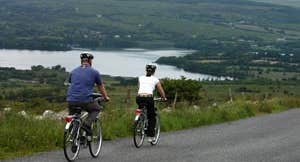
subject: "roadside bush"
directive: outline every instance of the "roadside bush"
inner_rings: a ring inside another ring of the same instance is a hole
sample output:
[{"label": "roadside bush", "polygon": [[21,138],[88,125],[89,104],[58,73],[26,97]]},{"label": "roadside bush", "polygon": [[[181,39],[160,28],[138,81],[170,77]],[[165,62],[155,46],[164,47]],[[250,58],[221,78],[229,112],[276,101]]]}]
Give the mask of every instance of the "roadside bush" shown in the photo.
[{"label": "roadside bush", "polygon": [[174,100],[177,92],[177,101],[183,101],[183,100],[187,101],[191,103],[194,102],[200,102],[198,101],[202,98],[201,97],[199,93],[202,88],[202,86],[199,81],[187,79],[183,77],[181,79],[177,80],[165,79],[162,81],[166,94],[167,98],[171,100]]}]

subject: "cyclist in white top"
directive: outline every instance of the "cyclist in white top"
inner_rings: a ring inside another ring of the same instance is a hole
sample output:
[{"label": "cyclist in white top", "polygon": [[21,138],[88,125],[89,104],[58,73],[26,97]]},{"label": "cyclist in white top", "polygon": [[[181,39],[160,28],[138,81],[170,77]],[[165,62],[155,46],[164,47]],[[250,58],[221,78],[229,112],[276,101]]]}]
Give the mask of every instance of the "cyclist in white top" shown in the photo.
[{"label": "cyclist in white top", "polygon": [[148,124],[147,132],[146,133],[149,138],[148,141],[150,142],[154,140],[155,130],[154,130],[156,122],[155,118],[156,116],[154,105],[153,95],[153,91],[154,91],[156,87],[161,96],[162,100],[167,100],[164,90],[158,78],[152,75],[154,75],[156,68],[156,66],[151,64],[147,64],[149,65],[146,65],[146,75],[144,76],[140,76],[138,80],[139,82],[139,87],[138,94],[136,98],[136,101],[140,108],[144,106],[148,107],[147,108]]}]

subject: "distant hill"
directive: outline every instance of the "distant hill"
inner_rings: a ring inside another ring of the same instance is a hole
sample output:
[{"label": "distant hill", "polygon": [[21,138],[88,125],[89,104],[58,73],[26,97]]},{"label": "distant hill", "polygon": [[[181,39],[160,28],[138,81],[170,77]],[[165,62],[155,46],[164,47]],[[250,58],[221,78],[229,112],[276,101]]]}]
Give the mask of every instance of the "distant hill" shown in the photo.
[{"label": "distant hill", "polygon": [[253,0],[259,2],[263,2],[275,4],[290,6],[295,7],[300,7],[300,0]]},{"label": "distant hill", "polygon": [[0,0],[0,48],[19,48],[34,49],[57,50],[66,50],[74,47],[93,48],[113,48],[136,47],[152,48],[169,47],[175,47],[183,41],[194,39],[213,40],[223,41],[228,40],[234,41],[241,40],[255,40],[265,42],[275,41],[281,39],[295,40],[300,38],[300,9],[250,1],[242,0],[132,0],[29,0],[23,1],[17,0]]}]

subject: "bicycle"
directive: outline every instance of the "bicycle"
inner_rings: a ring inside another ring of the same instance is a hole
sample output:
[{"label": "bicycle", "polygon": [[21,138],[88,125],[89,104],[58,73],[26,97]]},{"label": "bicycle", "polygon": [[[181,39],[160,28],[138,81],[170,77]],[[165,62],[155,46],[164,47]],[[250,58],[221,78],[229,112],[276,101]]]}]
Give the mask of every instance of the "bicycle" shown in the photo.
[{"label": "bicycle", "polygon": [[[99,156],[101,150],[102,144],[102,137],[101,122],[99,116],[96,119],[92,124],[91,129],[92,135],[88,140],[88,136],[86,136],[86,131],[84,127],[82,127],[83,123],[86,119],[89,113],[85,112],[80,112],[82,111],[80,107],[76,107],[75,110],[75,114],[66,116],[65,119],[66,123],[64,131],[64,140],[63,142],[64,154],[66,158],[69,162],[73,162],[78,156],[79,154],[80,148],[82,145],[84,149],[85,148],[89,147],[89,151],[91,155],[91,156],[95,158]],[[105,101],[101,94],[97,93],[93,93],[93,97],[94,101],[98,102],[98,104],[102,105],[103,101]]]},{"label": "bicycle", "polygon": [[[140,108],[140,107],[135,110],[136,117],[135,115],[133,130],[133,138],[134,144],[136,148],[140,148],[143,144],[145,137],[146,133],[144,132],[146,131],[148,126],[147,109],[145,105]],[[160,116],[158,111],[155,107],[156,118],[155,133],[155,140],[150,142],[151,145],[156,145],[159,143],[160,137]],[[154,98],[154,101],[163,101],[163,99],[161,98]]]}]

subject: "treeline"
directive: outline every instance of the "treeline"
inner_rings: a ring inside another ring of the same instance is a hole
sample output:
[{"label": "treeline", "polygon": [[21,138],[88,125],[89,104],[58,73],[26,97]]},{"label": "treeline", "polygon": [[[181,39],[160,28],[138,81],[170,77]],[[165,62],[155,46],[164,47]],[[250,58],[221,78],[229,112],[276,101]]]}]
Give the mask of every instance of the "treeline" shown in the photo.
[{"label": "treeline", "polygon": [[229,64],[211,63],[207,64],[203,64],[184,59],[185,58],[175,57],[160,57],[156,62],[160,64],[163,64],[175,66],[179,68],[181,68],[187,71],[192,72],[198,73],[209,74],[217,76],[228,76],[241,79],[246,77],[247,76],[245,72],[244,71],[243,72],[244,68],[243,66],[238,68],[232,68],[230,72],[227,70],[227,66],[229,66]]},{"label": "treeline", "polygon": [[54,66],[50,68],[46,68],[40,65],[36,65],[38,66],[33,66],[32,65],[31,70],[19,70],[14,68],[0,67],[0,81],[18,80],[22,80],[27,82],[36,83],[48,84],[55,85],[63,85],[66,79],[67,79],[68,73],[65,68],[59,65]]},{"label": "treeline", "polygon": [[21,38],[14,38],[8,39],[4,38],[0,38],[0,48],[15,49],[19,49],[40,50],[56,50],[63,51],[70,50],[77,47],[84,48],[88,48],[92,49],[99,48],[124,48],[137,47],[138,43],[135,41],[125,38],[101,38],[103,39],[93,38],[86,39],[78,38],[73,38],[73,41],[69,38],[59,38],[61,37],[56,38],[56,37],[52,38],[42,37],[44,38],[36,37],[30,37],[25,39]]}]

